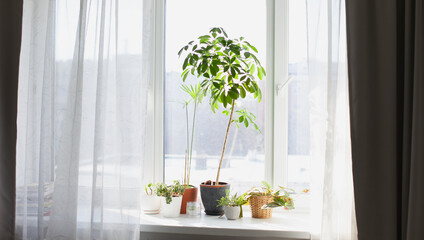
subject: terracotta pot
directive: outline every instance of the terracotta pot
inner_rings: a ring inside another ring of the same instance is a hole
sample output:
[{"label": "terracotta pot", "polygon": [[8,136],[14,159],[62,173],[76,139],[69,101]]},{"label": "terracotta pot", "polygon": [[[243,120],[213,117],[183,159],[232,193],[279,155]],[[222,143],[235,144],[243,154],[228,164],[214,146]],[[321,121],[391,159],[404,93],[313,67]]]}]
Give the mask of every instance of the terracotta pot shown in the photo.
[{"label": "terracotta pot", "polygon": [[187,202],[195,202],[197,201],[198,189],[199,188],[189,185],[193,188],[186,188],[183,195],[181,209],[180,213],[182,214],[186,214],[186,210]]},{"label": "terracotta pot", "polygon": [[200,184],[200,189],[202,201],[203,204],[205,209],[205,213],[208,215],[221,215],[224,213],[223,208],[223,206],[217,206],[218,202],[217,201],[223,197],[226,196],[226,190],[230,189],[230,184],[228,184],[224,182],[219,182],[219,185],[208,185],[204,183]]}]

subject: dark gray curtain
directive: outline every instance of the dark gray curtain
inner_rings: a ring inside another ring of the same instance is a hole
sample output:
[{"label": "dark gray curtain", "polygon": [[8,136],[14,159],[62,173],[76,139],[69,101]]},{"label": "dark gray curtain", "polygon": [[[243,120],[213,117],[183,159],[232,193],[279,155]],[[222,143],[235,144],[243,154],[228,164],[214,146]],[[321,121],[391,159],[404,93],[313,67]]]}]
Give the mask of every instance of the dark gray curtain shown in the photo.
[{"label": "dark gray curtain", "polygon": [[424,17],[424,6],[422,0],[380,0],[346,0],[350,105],[353,172],[357,222],[359,240],[424,239]]},{"label": "dark gray curtain", "polygon": [[14,239],[15,213],[15,169],[16,163],[15,159],[16,153],[16,131],[17,103],[18,81],[19,58],[21,38],[22,18],[22,0],[1,0],[0,3],[0,239]]}]

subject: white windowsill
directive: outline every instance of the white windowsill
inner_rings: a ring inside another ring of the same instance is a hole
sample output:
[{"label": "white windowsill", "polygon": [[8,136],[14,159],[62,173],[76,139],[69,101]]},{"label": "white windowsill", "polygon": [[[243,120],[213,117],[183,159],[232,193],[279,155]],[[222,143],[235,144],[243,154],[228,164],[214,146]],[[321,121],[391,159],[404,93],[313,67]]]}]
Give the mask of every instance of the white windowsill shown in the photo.
[{"label": "white windowsill", "polygon": [[202,212],[200,216],[193,216],[182,214],[177,218],[164,218],[161,214],[155,215],[142,215],[140,230],[142,232],[163,233],[184,234],[204,235],[225,236],[252,237],[259,237],[299,239],[310,239],[308,215],[300,213],[292,213],[287,211],[281,212],[274,211],[272,218],[268,219],[259,219],[251,218],[251,211],[244,211],[244,218],[236,220],[228,220],[224,217],[206,215]]}]

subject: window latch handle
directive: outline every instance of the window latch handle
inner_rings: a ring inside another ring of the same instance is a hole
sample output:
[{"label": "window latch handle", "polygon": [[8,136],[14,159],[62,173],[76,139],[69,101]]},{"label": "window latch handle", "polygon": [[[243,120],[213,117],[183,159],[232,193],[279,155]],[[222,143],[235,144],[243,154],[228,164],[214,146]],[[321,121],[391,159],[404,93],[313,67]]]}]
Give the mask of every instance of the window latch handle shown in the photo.
[{"label": "window latch handle", "polygon": [[292,78],[293,80],[295,76],[291,75],[290,75],[287,80],[283,83],[281,84],[277,84],[276,87],[276,95],[279,96],[280,91],[292,81]]}]

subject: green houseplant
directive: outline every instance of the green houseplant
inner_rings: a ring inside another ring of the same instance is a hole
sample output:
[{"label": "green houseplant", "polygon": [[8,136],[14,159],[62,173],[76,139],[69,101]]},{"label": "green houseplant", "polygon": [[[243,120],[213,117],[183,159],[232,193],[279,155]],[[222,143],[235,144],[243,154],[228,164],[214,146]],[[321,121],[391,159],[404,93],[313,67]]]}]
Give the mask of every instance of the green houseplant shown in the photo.
[{"label": "green houseplant", "polygon": [[[261,99],[261,91],[256,79],[262,79],[265,75],[265,71],[255,54],[259,51],[242,37],[234,39],[230,39],[222,27],[215,27],[210,30],[209,34],[198,37],[196,40],[191,41],[178,52],[178,55],[186,54],[182,67],[183,71],[182,76],[184,82],[189,74],[193,75],[198,78],[203,79],[200,84],[201,89],[205,95],[209,96],[209,103],[214,113],[220,106],[224,108],[223,114],[229,115],[228,124],[226,130],[215,182],[207,181],[201,184],[201,194],[206,213],[212,215],[221,215],[222,211],[222,206],[216,207],[216,201],[225,195],[225,191],[229,188],[229,184],[219,182],[220,173],[231,123],[243,124],[247,127],[252,124],[257,130],[258,126],[254,123],[255,117],[245,109],[234,110],[237,106],[236,101],[244,98],[249,95],[260,101]],[[234,112],[239,116],[233,117]]]},{"label": "green houseplant", "polygon": [[[194,85],[188,85],[182,84],[181,89],[189,96],[188,100],[184,100],[184,105],[186,117],[186,137],[187,143],[185,153],[184,175],[183,184],[185,190],[182,201],[181,211],[182,215],[186,213],[186,203],[189,202],[197,201],[198,188],[190,184],[191,169],[192,163],[192,158],[194,138],[195,123],[196,119],[197,107],[202,101],[204,95],[199,83]],[[191,131],[191,136],[190,138],[189,119],[189,106],[193,104]]]},{"label": "green houseplant", "polygon": [[178,180],[176,180],[173,185],[169,185],[169,186],[162,183],[158,184],[156,192],[157,196],[161,197],[161,212],[164,217],[178,217],[180,213],[181,206],[182,200],[182,194],[183,196],[185,190],[184,186],[182,186]]},{"label": "green houseplant", "polygon": [[255,187],[251,189],[247,192],[248,197],[251,208],[253,218],[270,218],[272,215],[272,209],[276,207],[283,207],[287,210],[294,209],[294,204],[293,200],[290,196],[289,191],[293,192],[293,190],[285,188],[280,186],[276,189],[273,189],[269,183],[262,181],[263,186],[259,187]]},{"label": "green houseplant", "polygon": [[234,220],[243,217],[242,206],[248,202],[247,196],[247,192],[237,197],[237,193],[233,195],[230,194],[230,190],[226,190],[226,196],[222,197],[218,202],[218,206],[223,206],[224,210],[224,212],[228,220]]}]

